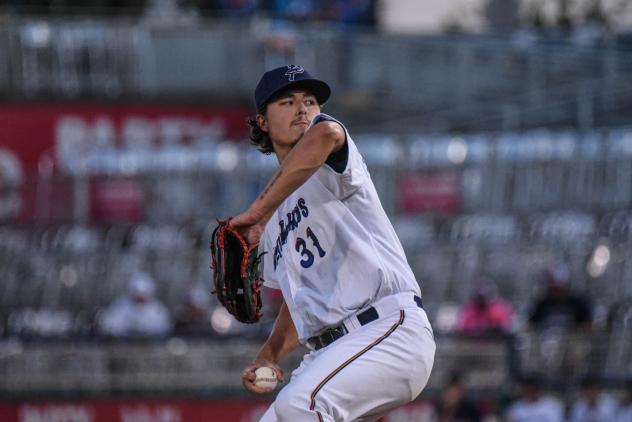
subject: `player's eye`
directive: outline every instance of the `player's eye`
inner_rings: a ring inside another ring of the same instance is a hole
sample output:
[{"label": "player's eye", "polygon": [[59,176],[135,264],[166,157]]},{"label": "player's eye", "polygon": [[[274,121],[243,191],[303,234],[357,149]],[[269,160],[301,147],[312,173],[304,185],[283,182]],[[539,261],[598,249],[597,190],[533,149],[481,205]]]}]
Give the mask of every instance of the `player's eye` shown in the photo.
[{"label": "player's eye", "polygon": [[311,106],[315,105],[316,103],[317,102],[313,99],[309,99],[305,101],[305,104]]}]

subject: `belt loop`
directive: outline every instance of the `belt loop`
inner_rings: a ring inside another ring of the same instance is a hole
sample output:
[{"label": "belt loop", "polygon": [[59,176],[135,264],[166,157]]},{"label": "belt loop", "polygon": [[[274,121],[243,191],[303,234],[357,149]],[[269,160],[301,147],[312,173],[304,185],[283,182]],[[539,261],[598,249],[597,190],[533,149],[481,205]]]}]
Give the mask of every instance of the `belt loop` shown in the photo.
[{"label": "belt loop", "polygon": [[368,323],[378,319],[380,315],[379,314],[377,310],[372,306],[366,310],[356,315],[358,321],[361,325],[365,325]]},{"label": "belt loop", "polygon": [[347,332],[349,332],[353,331],[357,329],[361,326],[358,321],[358,320],[355,315],[353,315],[343,320],[343,324]]}]

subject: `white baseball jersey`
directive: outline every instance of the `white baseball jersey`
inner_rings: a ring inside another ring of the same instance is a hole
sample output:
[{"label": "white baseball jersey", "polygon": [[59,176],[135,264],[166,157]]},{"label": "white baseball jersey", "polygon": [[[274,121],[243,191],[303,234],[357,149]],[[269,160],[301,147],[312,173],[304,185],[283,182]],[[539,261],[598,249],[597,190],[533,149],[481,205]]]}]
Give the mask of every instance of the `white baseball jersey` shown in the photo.
[{"label": "white baseball jersey", "polygon": [[[266,226],[263,238],[263,248],[267,253],[264,257],[264,278],[266,286],[281,289],[301,342],[320,332],[326,327],[338,325],[344,319],[366,308],[381,298],[399,293],[410,292],[420,296],[420,288],[407,261],[401,244],[381,204],[365,163],[355,144],[342,124],[346,135],[346,162],[322,165],[310,178],[281,204]],[[340,122],[325,114],[320,114],[312,120],[311,126],[325,120]]]}]

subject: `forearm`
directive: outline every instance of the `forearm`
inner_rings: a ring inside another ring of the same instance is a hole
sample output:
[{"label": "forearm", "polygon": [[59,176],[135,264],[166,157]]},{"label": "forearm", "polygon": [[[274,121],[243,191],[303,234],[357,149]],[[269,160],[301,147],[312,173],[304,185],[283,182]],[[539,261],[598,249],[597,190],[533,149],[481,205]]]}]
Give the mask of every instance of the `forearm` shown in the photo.
[{"label": "forearm", "polygon": [[272,330],[271,334],[258,353],[255,360],[265,360],[277,363],[299,345],[298,336],[297,332],[290,315],[287,305],[283,302],[280,310]]},{"label": "forearm", "polygon": [[286,156],[283,160],[280,167],[261,194],[251,205],[250,209],[261,217],[263,221],[267,221],[272,214],[283,201],[287,197],[309,179],[326,160],[329,155],[342,145],[344,141],[344,133],[338,124],[327,122],[316,125],[306,132],[304,136]]}]

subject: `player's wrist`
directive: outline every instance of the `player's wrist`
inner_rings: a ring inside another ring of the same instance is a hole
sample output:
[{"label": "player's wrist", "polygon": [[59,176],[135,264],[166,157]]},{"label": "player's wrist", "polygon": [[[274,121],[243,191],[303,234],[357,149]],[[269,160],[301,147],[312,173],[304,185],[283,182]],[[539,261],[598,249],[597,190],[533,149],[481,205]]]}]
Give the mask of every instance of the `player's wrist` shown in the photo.
[{"label": "player's wrist", "polygon": [[253,364],[262,366],[273,365],[277,365],[277,361],[272,354],[264,353],[266,354],[260,354],[256,356],[253,362]]},{"label": "player's wrist", "polygon": [[266,221],[267,221],[266,217],[267,215],[268,219],[272,212],[266,211],[264,204],[259,200],[257,200],[249,207],[248,212],[251,216],[253,221],[257,222],[254,224],[265,225]]},{"label": "player's wrist", "polygon": [[274,350],[269,344],[265,344],[260,350],[254,359],[253,363],[257,364],[268,365],[272,364],[273,365],[278,365],[279,359],[278,354]]}]

